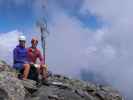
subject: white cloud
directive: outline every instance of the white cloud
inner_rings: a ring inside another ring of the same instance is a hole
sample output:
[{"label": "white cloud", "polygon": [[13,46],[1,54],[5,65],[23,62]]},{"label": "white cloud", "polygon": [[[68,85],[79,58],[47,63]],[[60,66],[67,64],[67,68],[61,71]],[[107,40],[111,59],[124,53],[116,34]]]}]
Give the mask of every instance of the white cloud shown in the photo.
[{"label": "white cloud", "polygon": [[10,31],[12,32],[5,33],[1,33],[0,38],[1,42],[0,40],[0,47],[1,47],[0,51],[1,55],[0,54],[0,59],[5,60],[8,64],[12,64],[13,58],[12,60],[13,56],[13,52],[12,54],[14,48],[15,48],[18,43],[18,37],[21,33],[17,31]]},{"label": "white cloud", "polygon": [[54,71],[59,73],[66,74],[70,76],[71,75],[77,75],[79,73],[80,69],[81,68],[76,68],[78,67],[83,63],[81,59],[84,59],[82,54],[83,50],[84,47],[85,49],[85,41],[86,43],[85,37],[82,36],[83,34],[88,35],[91,31],[87,30],[89,29],[84,29],[79,25],[81,25],[79,21],[66,15],[65,13],[61,12],[57,13],[56,14],[53,18],[53,24],[50,25],[50,30],[51,34],[49,38],[48,36],[48,46],[49,44],[48,53],[48,61],[49,65],[52,69],[56,69]]},{"label": "white cloud", "polygon": [[[132,5],[133,1],[131,0],[85,0],[84,4],[82,7],[81,12],[84,13],[88,13],[88,11],[97,16],[98,16],[108,24],[108,26],[105,26],[105,29],[107,29],[106,33],[104,34],[102,40],[103,42],[95,46],[100,48],[99,52],[94,52],[97,54],[92,56],[96,58],[98,57],[103,59],[94,59],[95,62],[102,62],[98,64],[101,65],[102,63],[104,67],[103,68],[101,73],[105,73],[105,75],[110,82],[112,82],[112,84],[121,90],[126,94],[127,100],[130,98],[130,100],[132,100],[133,98],[133,97],[131,94],[133,91],[132,87],[133,80],[131,76],[133,75],[132,71],[130,70],[133,70],[132,65],[133,65],[132,61],[133,57],[133,52],[132,54],[133,48],[133,44],[132,46],[133,38],[132,40],[133,34],[133,27],[132,29],[133,24],[132,21],[133,15],[132,11],[133,7]],[[100,53],[101,55],[101,51],[100,50],[105,53],[105,60],[102,55],[99,56]],[[106,61],[109,59],[110,55],[109,57],[110,53],[113,57],[113,60]],[[94,62],[94,67],[95,65],[95,63]],[[110,73],[107,72],[112,72]],[[111,74],[112,73],[113,73],[113,75]],[[109,44],[109,48],[108,46]]]},{"label": "white cloud", "polygon": [[[95,72],[99,72],[100,74],[104,75],[108,82],[110,82],[114,86],[125,93],[129,98],[133,98],[131,93],[133,92],[132,88],[133,80],[131,76],[133,75],[132,71],[133,62],[132,64],[133,55],[132,50],[133,52],[133,45],[132,47],[133,38],[132,40],[133,34],[133,27],[132,29],[133,23],[132,21],[133,15],[132,11],[133,7],[132,5],[133,1],[131,0],[83,0],[85,1],[80,10],[80,14],[88,13],[88,11],[97,16],[107,23],[107,26],[101,28],[95,31],[92,31],[87,28],[83,27],[79,20],[74,17],[70,16],[57,6],[54,4],[48,4],[48,7],[46,11],[50,14],[51,19],[49,25],[50,32],[51,34],[47,40],[48,44],[47,55],[47,63],[49,64],[49,68],[53,70],[52,71],[60,73],[69,75],[71,76],[79,74],[80,69],[84,68]],[[42,7],[44,5],[44,0],[35,0],[33,6],[33,10],[39,17],[45,14],[44,13]],[[10,40],[6,40],[0,45],[5,46],[4,43],[10,42],[10,44],[3,48],[15,47],[16,43],[16,39]],[[1,54],[7,54],[8,50],[3,49]],[[5,38],[7,36],[3,34],[1,38]],[[3,55],[4,59],[7,56]],[[74,6],[73,2],[72,5],[70,6]],[[17,38],[16,35],[13,37]],[[8,33],[13,35],[13,33]]]}]

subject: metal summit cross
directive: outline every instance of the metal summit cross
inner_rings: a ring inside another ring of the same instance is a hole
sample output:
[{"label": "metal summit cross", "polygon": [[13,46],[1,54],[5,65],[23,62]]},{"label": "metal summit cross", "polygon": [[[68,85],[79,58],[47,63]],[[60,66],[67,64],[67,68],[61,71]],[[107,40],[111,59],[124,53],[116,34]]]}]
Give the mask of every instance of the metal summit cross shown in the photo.
[{"label": "metal summit cross", "polygon": [[[39,29],[39,30],[41,34],[41,40],[43,52],[43,56],[45,60],[46,56],[46,54],[45,56],[46,50],[45,51],[46,43],[46,38],[48,37],[49,33],[47,29],[47,23],[45,19],[43,17],[40,21],[39,19],[36,24]],[[45,65],[46,63],[46,59],[44,63]]]}]

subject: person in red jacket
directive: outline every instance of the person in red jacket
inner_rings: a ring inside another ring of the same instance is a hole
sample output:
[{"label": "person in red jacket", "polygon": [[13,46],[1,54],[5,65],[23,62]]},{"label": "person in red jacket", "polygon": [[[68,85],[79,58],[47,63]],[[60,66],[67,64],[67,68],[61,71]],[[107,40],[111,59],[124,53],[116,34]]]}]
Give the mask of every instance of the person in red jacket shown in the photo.
[{"label": "person in red jacket", "polygon": [[[41,74],[43,79],[47,80],[47,69],[45,64],[44,66],[44,60],[45,60],[42,55],[40,50],[37,48],[38,40],[36,38],[32,38],[31,43],[32,44],[31,47],[28,48],[28,57],[29,63],[34,65],[38,70],[39,74]],[[37,59],[41,60],[40,61],[40,64],[37,64]]]}]

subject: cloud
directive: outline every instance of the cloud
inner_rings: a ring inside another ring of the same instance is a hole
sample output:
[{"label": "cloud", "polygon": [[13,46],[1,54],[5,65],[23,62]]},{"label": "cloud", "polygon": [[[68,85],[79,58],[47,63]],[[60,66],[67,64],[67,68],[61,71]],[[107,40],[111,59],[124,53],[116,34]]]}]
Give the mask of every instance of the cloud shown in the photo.
[{"label": "cloud", "polygon": [[[48,46],[46,54],[47,58],[47,62],[49,65],[49,69],[57,73],[66,74],[70,76],[79,77],[79,72],[83,69],[99,74],[104,77],[104,81],[105,80],[118,89],[126,96],[126,100],[132,100],[132,91],[133,93],[132,87],[133,81],[132,76],[133,70],[132,65],[133,53],[132,55],[133,48],[132,44],[133,30],[132,26],[133,26],[132,20],[133,16],[132,11],[133,7],[132,4],[132,0],[82,0],[77,0],[72,1],[68,0],[58,1],[49,0],[47,4],[47,8],[45,10],[43,7],[45,4],[44,0],[36,0],[31,3],[34,14],[38,18],[39,18],[45,15],[49,17],[48,24],[48,28],[51,34],[47,39],[47,44]],[[88,28],[83,26],[81,20],[79,20],[74,16],[70,15],[69,12],[71,9],[80,13],[80,14],[91,15],[89,14],[95,15],[98,19],[103,21],[106,23],[104,26],[92,31],[92,30]],[[14,40],[4,40],[0,45],[5,46],[4,44],[8,42],[12,43],[11,47],[15,46],[17,42],[15,39],[17,36],[11,32],[7,33],[15,36]],[[3,54],[10,51],[2,49]],[[2,39],[6,37],[6,35],[2,35]],[[11,45],[6,45],[8,46],[3,48],[9,48]],[[2,57],[7,58],[4,54]],[[28,38],[34,34],[30,34]],[[22,2],[17,3],[18,4],[24,3]]]},{"label": "cloud", "polygon": [[[51,35],[48,38],[48,57],[48,61],[49,65],[52,69],[56,69],[54,71],[58,72],[59,73],[66,74],[70,76],[71,75],[77,75],[80,70],[81,69],[76,67],[79,66],[80,66],[81,63],[83,63],[81,59],[83,59],[82,56],[82,49],[84,48],[85,44],[85,37],[82,36],[82,33],[86,34],[91,32],[88,29],[84,30],[83,29],[80,25],[80,22],[77,20],[73,18],[71,18],[64,13],[62,12],[58,12],[56,17],[55,15],[52,22],[52,24],[50,24],[50,31]],[[74,74],[69,74],[72,73]]]},{"label": "cloud", "polygon": [[6,33],[1,33],[0,36],[0,41],[1,39],[0,45],[1,49],[0,50],[0,54],[1,52],[0,58],[1,60],[5,60],[8,64],[12,64],[13,61],[11,60],[13,57],[13,53],[12,55],[13,50],[16,46],[18,43],[18,36],[21,34],[23,33],[21,33],[16,30],[14,31],[13,31]]},{"label": "cloud", "polygon": [[[133,14],[131,13],[133,8],[132,4],[133,2],[132,0],[122,0],[124,1],[119,0],[115,1],[117,0],[85,0],[84,5],[83,5],[81,10],[79,10],[83,13],[87,13],[90,12],[95,15],[100,17],[102,21],[103,20],[106,21],[107,25],[105,28],[106,32],[103,35],[102,41],[104,41],[100,44],[95,44],[94,43],[93,48],[95,47],[94,51],[95,51],[93,56],[94,60],[94,62],[101,62],[97,64],[93,63],[89,62],[89,63],[97,68],[93,71],[96,71],[98,66],[103,66],[102,68],[100,67],[101,73],[105,73],[104,74],[109,80],[109,82],[113,84],[113,86],[117,87],[119,89],[124,93],[125,93],[126,97],[127,100],[132,100],[132,98],[133,98],[131,93],[133,92],[132,87],[133,79],[129,76],[132,76],[133,74],[132,72],[133,68],[132,69],[133,62],[132,64],[133,54],[132,55],[133,48],[132,44],[133,40],[132,41],[133,33],[132,35],[133,31],[132,25],[133,27],[132,20]],[[98,47],[101,49],[96,49]],[[111,55],[111,60],[109,55]],[[92,52],[91,56],[93,54]]]}]

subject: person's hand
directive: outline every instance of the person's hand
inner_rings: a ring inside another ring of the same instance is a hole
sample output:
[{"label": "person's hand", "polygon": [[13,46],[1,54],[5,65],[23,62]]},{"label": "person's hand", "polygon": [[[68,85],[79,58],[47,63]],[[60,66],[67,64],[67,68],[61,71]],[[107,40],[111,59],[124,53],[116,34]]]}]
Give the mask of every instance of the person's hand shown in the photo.
[{"label": "person's hand", "polygon": [[43,64],[41,65],[42,67],[47,69],[48,67],[48,65],[47,64]]}]

